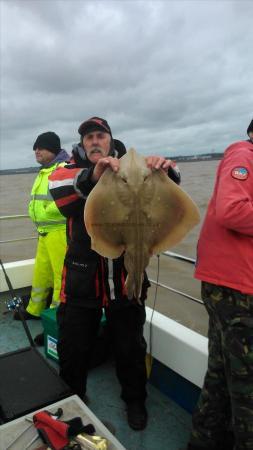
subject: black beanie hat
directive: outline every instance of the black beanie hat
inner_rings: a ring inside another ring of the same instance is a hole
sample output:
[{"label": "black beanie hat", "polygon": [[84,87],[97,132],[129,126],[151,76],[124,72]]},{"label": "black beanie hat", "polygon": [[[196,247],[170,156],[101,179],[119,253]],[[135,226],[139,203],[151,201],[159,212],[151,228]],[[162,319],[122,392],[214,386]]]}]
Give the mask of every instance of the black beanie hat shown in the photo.
[{"label": "black beanie hat", "polygon": [[247,134],[249,135],[250,132],[253,132],[253,120],[252,120],[247,129]]},{"label": "black beanie hat", "polygon": [[112,135],[110,127],[107,121],[106,120],[99,117],[93,117],[85,121],[79,126],[78,131],[79,133],[82,137],[91,132],[98,130],[111,134],[110,135],[112,138]]},{"label": "black beanie hat", "polygon": [[55,133],[50,131],[43,133],[38,136],[33,146],[33,150],[36,150],[36,148],[43,149],[45,149],[55,154],[56,156],[61,150],[61,144],[59,136]]}]

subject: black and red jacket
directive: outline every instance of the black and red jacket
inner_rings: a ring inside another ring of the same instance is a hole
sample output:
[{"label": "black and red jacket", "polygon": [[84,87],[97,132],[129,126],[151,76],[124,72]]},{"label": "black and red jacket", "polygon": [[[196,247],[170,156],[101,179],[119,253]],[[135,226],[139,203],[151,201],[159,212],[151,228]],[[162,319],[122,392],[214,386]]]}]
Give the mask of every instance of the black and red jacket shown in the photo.
[{"label": "black and red jacket", "polygon": [[[62,282],[61,297],[62,302],[70,302],[79,306],[96,307],[115,305],[121,306],[129,304],[124,285],[127,274],[122,257],[112,260],[102,257],[91,249],[91,241],[85,227],[83,215],[86,198],[94,186],[91,180],[94,166],[85,156],[83,149],[76,145],[73,152],[73,157],[65,167],[59,167],[49,176],[49,188],[55,202],[61,213],[67,217],[67,241],[68,245],[64,265]],[[145,273],[140,300],[145,301],[147,294],[147,290],[150,285],[146,273]],[[170,168],[171,178],[176,182],[180,183],[180,175],[177,169]],[[112,156],[119,157],[123,155],[114,150]]]}]

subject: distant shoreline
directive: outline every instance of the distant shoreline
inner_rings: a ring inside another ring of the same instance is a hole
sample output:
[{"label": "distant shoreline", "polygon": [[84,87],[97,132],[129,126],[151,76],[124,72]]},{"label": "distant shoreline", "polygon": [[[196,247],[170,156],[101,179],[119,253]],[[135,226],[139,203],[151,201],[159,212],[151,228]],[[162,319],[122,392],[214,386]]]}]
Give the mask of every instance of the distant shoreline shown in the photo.
[{"label": "distant shoreline", "polygon": [[[179,156],[165,157],[166,159],[170,159],[177,162],[195,162],[202,161],[219,160],[223,157],[223,153],[216,153],[214,154],[205,154],[197,155],[183,156]],[[39,172],[40,168],[41,167],[27,167],[29,168],[24,168],[10,169],[0,170],[0,175],[24,174],[29,173],[35,173]]]},{"label": "distant shoreline", "polygon": [[24,168],[10,169],[0,170],[0,175],[9,175],[24,174],[35,173],[39,172],[40,168],[41,167],[27,167],[29,168]]},{"label": "distant shoreline", "polygon": [[221,160],[224,154],[225,153],[216,153],[214,154],[208,154],[196,155],[186,156],[166,157],[166,159],[170,159],[176,162],[195,162],[204,161]]}]

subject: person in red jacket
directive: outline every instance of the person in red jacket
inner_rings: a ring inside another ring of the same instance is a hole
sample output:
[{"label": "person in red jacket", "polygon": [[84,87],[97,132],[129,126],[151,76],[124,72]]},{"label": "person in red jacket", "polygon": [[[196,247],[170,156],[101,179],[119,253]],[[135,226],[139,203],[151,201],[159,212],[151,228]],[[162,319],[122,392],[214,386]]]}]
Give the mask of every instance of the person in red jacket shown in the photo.
[{"label": "person in red jacket", "polygon": [[[209,204],[198,242],[195,277],[202,281],[202,297],[209,316],[209,346],[208,367],[199,401],[193,416],[193,426],[187,450],[232,450],[253,449],[253,143],[251,139],[247,141],[236,142],[228,147],[218,167],[213,195]],[[249,137],[253,135],[253,121],[248,129]]]},{"label": "person in red jacket", "polygon": [[[59,330],[58,349],[60,368],[60,375],[81,398],[85,397],[87,373],[102,313],[104,307],[108,327],[111,335],[116,365],[116,373],[121,386],[121,397],[126,402],[129,427],[138,430],[145,429],[147,421],[147,413],[145,405],[147,380],[145,360],[146,352],[146,343],[142,333],[145,320],[145,302],[149,282],[145,272],[140,300],[142,304],[138,304],[135,298],[128,300],[124,286],[127,274],[122,257],[112,260],[102,257],[92,250],[90,238],[85,228],[83,214],[86,198],[95,185],[106,168],[117,171],[119,167],[119,158],[127,151],[121,141],[113,140],[111,129],[107,121],[98,117],[92,117],[81,124],[78,131],[81,137],[79,144],[74,146],[72,158],[69,164],[55,171],[50,177],[49,188],[59,210],[67,219],[67,237],[68,247],[64,264],[61,297],[61,303],[58,309],[57,316]],[[146,164],[154,170],[163,169],[178,184],[181,177],[170,160],[157,156],[149,156]]]}]

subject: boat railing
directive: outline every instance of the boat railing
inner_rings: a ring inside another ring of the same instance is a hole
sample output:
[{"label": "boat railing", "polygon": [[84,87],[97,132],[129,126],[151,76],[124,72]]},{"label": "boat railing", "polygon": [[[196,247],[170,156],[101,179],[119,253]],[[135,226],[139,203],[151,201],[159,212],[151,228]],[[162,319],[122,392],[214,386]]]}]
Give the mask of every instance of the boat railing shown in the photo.
[{"label": "boat railing", "polygon": [[[0,221],[11,220],[28,219],[30,215],[26,214],[20,214],[18,215],[12,215],[0,216]],[[28,237],[24,237],[16,239],[12,239],[0,240],[0,244],[14,243],[18,242],[22,242],[24,241],[37,239],[37,236],[32,236]]]},{"label": "boat railing", "polygon": [[[203,301],[186,293],[185,293],[170,286],[163,284],[156,280],[149,278],[149,281],[153,284],[182,296],[192,301],[203,305]],[[189,257],[169,251],[162,252],[162,254],[168,257],[185,262],[191,264],[195,264],[195,260]],[[31,240],[37,239],[37,236],[31,236],[29,237],[25,237],[16,239],[12,239],[0,240],[0,244],[4,244],[13,243]],[[28,214],[20,214],[18,215],[14,215],[0,216],[0,221],[5,220],[17,220],[30,218]]]},{"label": "boat railing", "polygon": [[[163,288],[180,295],[190,300],[199,304],[204,304],[203,301],[186,293],[185,293],[170,286],[163,284],[158,281],[149,278],[149,281],[153,284]],[[171,258],[195,265],[196,260],[195,259],[187,257],[183,255],[169,251],[164,251],[166,252],[162,252],[162,254]]]}]

